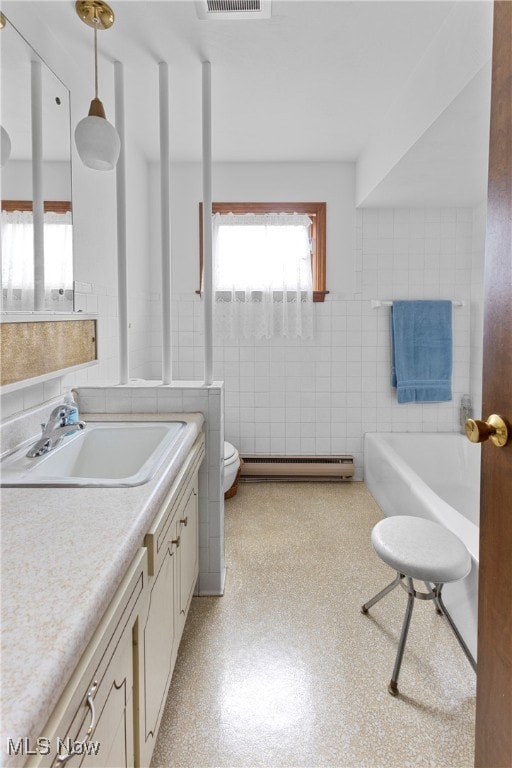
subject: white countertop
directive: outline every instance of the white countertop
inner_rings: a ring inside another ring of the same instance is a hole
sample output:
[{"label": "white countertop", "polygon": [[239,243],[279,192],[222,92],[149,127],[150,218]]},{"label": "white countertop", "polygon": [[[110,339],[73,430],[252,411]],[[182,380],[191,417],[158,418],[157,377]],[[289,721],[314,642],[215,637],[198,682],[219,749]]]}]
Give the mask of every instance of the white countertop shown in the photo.
[{"label": "white countertop", "polygon": [[186,421],[188,425],[173,462],[163,464],[151,481],[141,486],[125,488],[26,488],[3,488],[1,522],[1,606],[2,628],[1,683],[1,764],[7,766],[22,765],[26,758],[7,754],[8,739],[30,738],[31,742],[44,734],[44,727],[66,684],[139,547],[143,545],[144,536],[203,425],[203,414],[172,413],[168,414],[83,414],[84,421]]}]

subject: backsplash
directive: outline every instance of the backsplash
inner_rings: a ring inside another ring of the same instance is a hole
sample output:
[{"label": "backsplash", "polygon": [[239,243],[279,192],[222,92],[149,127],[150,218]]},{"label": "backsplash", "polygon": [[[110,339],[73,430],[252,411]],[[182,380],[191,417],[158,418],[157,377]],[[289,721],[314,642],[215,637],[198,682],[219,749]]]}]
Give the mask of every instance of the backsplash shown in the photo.
[{"label": "backsplash", "polygon": [[29,407],[23,411],[13,416],[3,418],[0,427],[1,456],[5,456],[24,444],[34,440],[41,435],[41,425],[46,422],[51,412],[52,408],[62,402],[62,398],[59,393],[42,404]]}]

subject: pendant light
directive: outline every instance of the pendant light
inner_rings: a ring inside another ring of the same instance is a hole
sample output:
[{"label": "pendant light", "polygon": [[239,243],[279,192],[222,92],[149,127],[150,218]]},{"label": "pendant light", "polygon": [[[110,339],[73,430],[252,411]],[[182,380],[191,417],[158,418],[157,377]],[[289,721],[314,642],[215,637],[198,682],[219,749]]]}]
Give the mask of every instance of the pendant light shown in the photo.
[{"label": "pendant light", "polygon": [[115,167],[120,153],[120,138],[114,126],[107,121],[103,105],[98,95],[97,31],[111,28],[114,22],[114,14],[110,7],[102,0],[78,0],[75,5],[76,11],[81,20],[94,29],[95,90],[95,96],[91,103],[88,115],[79,122],[75,130],[75,142],[78,153],[82,161],[86,166],[95,170],[110,170]]},{"label": "pendant light", "polygon": [[3,167],[8,161],[10,157],[11,153],[11,141],[9,135],[5,129],[1,124],[0,126],[0,131],[1,153],[0,166]]}]

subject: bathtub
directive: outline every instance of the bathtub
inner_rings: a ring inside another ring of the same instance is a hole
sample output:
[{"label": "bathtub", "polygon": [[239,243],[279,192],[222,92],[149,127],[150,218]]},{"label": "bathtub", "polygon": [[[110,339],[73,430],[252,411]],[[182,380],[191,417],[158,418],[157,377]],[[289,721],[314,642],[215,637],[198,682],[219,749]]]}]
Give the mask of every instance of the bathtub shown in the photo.
[{"label": "bathtub", "polygon": [[364,439],[364,477],[366,485],[386,516],[397,515],[414,515],[440,523],[457,535],[465,544],[472,558],[472,570],[464,580],[444,585],[443,592],[444,603],[475,660],[477,652],[477,612],[480,478],[480,450],[461,434],[451,433],[366,433]]}]

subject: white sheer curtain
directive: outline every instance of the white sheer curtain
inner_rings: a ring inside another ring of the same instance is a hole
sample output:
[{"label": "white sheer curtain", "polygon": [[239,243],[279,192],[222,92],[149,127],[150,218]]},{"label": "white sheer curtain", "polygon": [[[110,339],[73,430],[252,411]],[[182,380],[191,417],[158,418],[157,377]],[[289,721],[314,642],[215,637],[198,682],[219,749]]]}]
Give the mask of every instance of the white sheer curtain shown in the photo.
[{"label": "white sheer curtain", "polygon": [[2,228],[2,280],[3,308],[11,310],[32,310],[34,306],[34,255],[32,211],[15,211],[13,212],[2,212],[1,216]]},{"label": "white sheer curtain", "polygon": [[310,231],[311,221],[305,214],[215,214],[213,220],[214,292],[214,317],[216,334],[223,338],[270,338],[274,336],[308,338],[313,335],[313,300]]},{"label": "white sheer curtain", "polygon": [[64,213],[48,212],[44,214],[44,263],[45,285],[45,301],[47,308],[57,307],[56,303],[61,303],[66,300],[66,292],[71,292],[73,287],[72,223],[72,216],[70,211]]},{"label": "white sheer curtain", "polygon": [[[2,289],[3,309],[25,311],[34,309],[34,251],[33,218],[31,211],[3,211],[1,215],[2,231],[1,245],[2,263]],[[44,261],[45,283],[45,304],[48,309],[66,308],[67,303],[72,307],[73,272],[72,241],[72,217],[71,212],[60,213],[48,212],[44,214]]]}]

